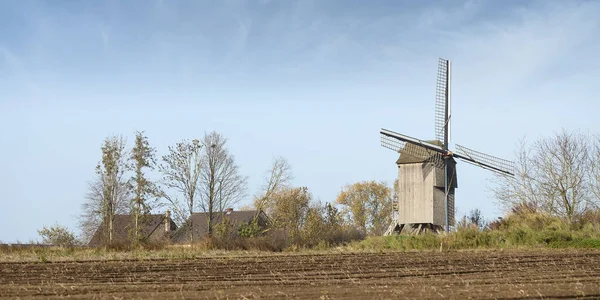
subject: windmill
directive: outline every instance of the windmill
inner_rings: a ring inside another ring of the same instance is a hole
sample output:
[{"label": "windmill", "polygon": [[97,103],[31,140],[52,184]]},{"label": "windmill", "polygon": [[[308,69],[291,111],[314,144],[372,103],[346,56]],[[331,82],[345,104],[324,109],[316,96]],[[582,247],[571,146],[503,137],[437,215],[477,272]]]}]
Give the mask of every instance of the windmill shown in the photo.
[{"label": "windmill", "polygon": [[450,99],[451,62],[440,57],[438,67],[436,90],[435,117],[435,140],[422,140],[381,128],[381,146],[400,153],[400,157],[397,161],[398,169],[398,189],[397,206],[398,210],[395,214],[394,220],[385,234],[387,235],[398,232],[420,233],[424,231],[440,232],[444,228],[447,233],[450,229],[450,225],[454,223],[454,189],[458,187],[456,177],[456,159],[508,176],[513,176],[514,162],[503,159],[479,152],[460,145],[456,145],[457,153],[449,150],[451,114]]}]

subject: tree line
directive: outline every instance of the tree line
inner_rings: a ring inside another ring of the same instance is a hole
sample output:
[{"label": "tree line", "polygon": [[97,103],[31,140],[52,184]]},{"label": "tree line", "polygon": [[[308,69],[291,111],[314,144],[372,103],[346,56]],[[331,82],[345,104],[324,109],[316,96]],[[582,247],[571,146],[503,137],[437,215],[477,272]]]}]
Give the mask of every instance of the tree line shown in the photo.
[{"label": "tree line", "polygon": [[[173,218],[178,225],[185,223],[194,211],[199,208],[212,216],[213,212],[220,211],[239,202],[246,194],[247,177],[241,176],[234,157],[226,147],[227,138],[214,131],[204,135],[201,140],[195,139],[191,141],[183,140],[168,148],[168,153],[157,159],[156,150],[150,144],[147,136],[142,132],[136,132],[134,146],[130,149],[126,149],[126,140],[122,135],[106,137],[101,149],[101,158],[96,167],[96,177],[90,184],[79,220],[83,240],[89,241],[100,225],[105,225],[101,229],[109,244],[113,241],[114,225],[114,216],[118,214],[129,214],[135,222],[131,233],[133,242],[141,242],[140,229],[145,217],[154,209],[167,206],[174,213]],[[161,175],[160,179],[154,181],[149,178],[148,173],[157,169]],[[212,234],[213,217],[209,221],[209,234]]]},{"label": "tree line", "polygon": [[[235,158],[227,149],[225,136],[213,131],[199,140],[184,140],[168,147],[167,153],[159,158],[143,132],[136,132],[134,146],[127,150],[123,136],[113,136],[106,138],[101,147],[101,157],[95,169],[95,178],[90,184],[83,205],[79,223],[84,241],[88,241],[102,222],[106,225],[102,229],[109,238],[114,230],[112,222],[115,214],[129,214],[134,219],[133,242],[140,242],[139,225],[153,209],[167,207],[174,212],[173,217],[178,226],[189,220],[192,212],[208,212],[208,236],[227,236],[231,233],[214,223],[214,216],[237,204],[248,195],[247,177],[240,174]],[[505,214],[521,213],[540,214],[556,217],[573,224],[594,218],[593,224],[600,223],[600,136],[580,132],[563,130],[548,137],[542,137],[529,144],[524,138],[516,151],[516,168],[514,178],[497,174],[490,189],[497,204]],[[324,242],[333,244],[370,235],[382,235],[392,221],[393,201],[398,191],[396,182],[390,187],[385,182],[363,181],[343,186],[335,201],[323,202],[317,200],[306,186],[293,186],[293,168],[284,157],[275,157],[265,172],[263,184],[253,196],[252,204],[242,208],[265,211],[270,220],[270,234],[280,233],[289,242],[304,245],[313,245]],[[457,222],[458,227],[474,224],[481,229],[489,227],[478,209],[472,209],[469,214]],[[254,237],[260,232],[253,223],[236,232],[237,236]],[[44,236],[59,235],[56,226],[39,231]],[[148,179],[148,172],[157,170],[161,177],[155,181]],[[73,235],[65,234],[60,241],[73,240]],[[190,242],[194,231],[190,231]]]},{"label": "tree line", "polygon": [[[101,157],[96,166],[94,179],[90,182],[79,219],[81,239],[84,243],[90,240],[96,231],[101,230],[109,245],[114,238],[115,215],[130,215],[134,225],[130,233],[132,244],[144,243],[140,230],[145,219],[153,210],[160,208],[170,209],[175,224],[193,226],[191,215],[195,212],[207,212],[208,237],[222,233],[215,221],[217,215],[238,204],[248,195],[247,176],[241,175],[233,154],[227,149],[227,138],[214,131],[206,134],[202,139],[184,140],[168,147],[167,153],[159,158],[144,132],[136,132],[133,146],[128,150],[125,139],[122,135],[108,136],[101,146]],[[382,234],[391,220],[392,197],[393,189],[387,186],[385,182],[365,181],[344,187],[334,203],[316,201],[307,187],[292,185],[293,175],[291,166],[284,157],[275,157],[266,172],[263,185],[253,197],[252,203],[243,209],[262,210],[268,215],[271,228],[284,230],[291,240],[316,240],[315,234],[329,231],[333,235],[353,231],[355,235]],[[148,174],[158,170],[159,178],[153,181]],[[193,230],[188,230],[190,242],[194,240]]]}]

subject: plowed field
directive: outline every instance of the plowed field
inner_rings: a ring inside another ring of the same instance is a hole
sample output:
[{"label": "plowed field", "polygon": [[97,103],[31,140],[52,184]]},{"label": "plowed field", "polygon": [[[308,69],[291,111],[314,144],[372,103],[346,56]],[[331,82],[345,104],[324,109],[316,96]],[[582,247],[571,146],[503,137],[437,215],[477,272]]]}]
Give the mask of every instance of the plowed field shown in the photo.
[{"label": "plowed field", "polygon": [[170,299],[193,298],[225,299],[285,298],[324,299],[344,298],[361,299],[400,299],[445,298],[464,299],[565,298],[582,297],[592,299],[600,299],[600,251],[581,250],[541,251],[506,250],[498,251],[379,253],[299,255],[300,254],[201,258],[185,260],[136,260],[27,263],[0,262],[0,296],[14,298],[80,298],[113,299],[147,298]]}]

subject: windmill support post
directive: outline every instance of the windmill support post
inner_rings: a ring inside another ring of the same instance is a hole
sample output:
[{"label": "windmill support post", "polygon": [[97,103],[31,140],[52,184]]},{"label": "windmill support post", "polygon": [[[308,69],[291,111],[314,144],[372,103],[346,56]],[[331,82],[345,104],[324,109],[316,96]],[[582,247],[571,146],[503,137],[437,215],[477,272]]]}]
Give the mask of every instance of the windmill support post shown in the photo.
[{"label": "windmill support post", "polygon": [[449,193],[448,180],[448,167],[447,158],[445,158],[446,161],[444,165],[444,176],[445,204],[446,228],[446,232],[450,232],[449,215],[449,204],[448,197]]}]

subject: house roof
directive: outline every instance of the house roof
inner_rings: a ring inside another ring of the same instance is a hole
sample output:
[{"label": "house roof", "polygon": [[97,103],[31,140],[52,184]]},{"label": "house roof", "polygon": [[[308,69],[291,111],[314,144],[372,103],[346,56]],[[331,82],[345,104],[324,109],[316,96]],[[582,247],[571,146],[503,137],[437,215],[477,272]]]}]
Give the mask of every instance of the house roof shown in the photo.
[{"label": "house roof", "polygon": [[[190,219],[194,228],[193,235],[195,240],[202,238],[208,233],[208,213],[204,212],[192,213],[191,217],[174,233],[172,240],[174,243],[190,241],[188,236],[190,228]],[[217,224],[221,223],[223,219],[222,217],[235,224],[248,223],[252,221],[256,215],[260,216],[260,222],[265,223],[266,221],[266,216],[263,211],[253,210],[251,211],[245,211],[215,212],[213,214],[213,224]]]},{"label": "house roof", "polygon": [[[135,221],[132,215],[126,214],[128,215],[115,215],[113,226],[114,230],[113,235],[113,243],[125,243],[131,241],[131,237],[132,231],[135,226]],[[148,238],[151,234],[157,230],[164,230],[162,226],[166,217],[164,214],[153,214],[144,216],[139,220],[140,234],[143,238]],[[106,240],[104,236],[104,222],[102,222],[94,234],[88,245],[91,246],[98,246],[103,245]],[[171,231],[178,229],[176,225],[171,218],[169,218]]]}]

